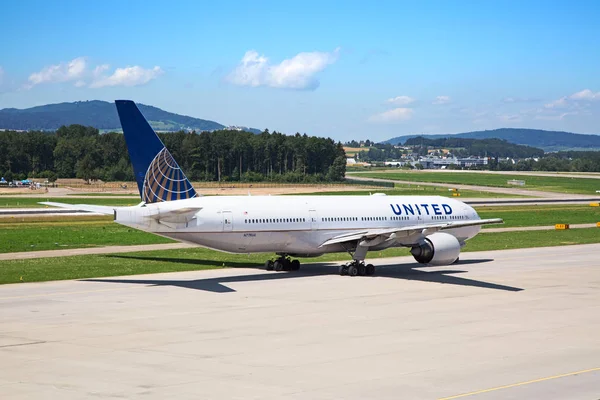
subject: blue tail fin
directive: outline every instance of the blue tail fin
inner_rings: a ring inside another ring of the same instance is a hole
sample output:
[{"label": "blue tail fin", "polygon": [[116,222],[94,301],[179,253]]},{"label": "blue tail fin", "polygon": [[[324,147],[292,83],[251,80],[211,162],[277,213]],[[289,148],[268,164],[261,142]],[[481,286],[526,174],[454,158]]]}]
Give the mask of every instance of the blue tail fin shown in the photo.
[{"label": "blue tail fin", "polygon": [[115,102],[132,164],[136,180],[142,201],[146,203],[152,203],[192,198],[198,195],[187,178],[175,160],[143,116],[134,102],[127,100],[117,100]]}]

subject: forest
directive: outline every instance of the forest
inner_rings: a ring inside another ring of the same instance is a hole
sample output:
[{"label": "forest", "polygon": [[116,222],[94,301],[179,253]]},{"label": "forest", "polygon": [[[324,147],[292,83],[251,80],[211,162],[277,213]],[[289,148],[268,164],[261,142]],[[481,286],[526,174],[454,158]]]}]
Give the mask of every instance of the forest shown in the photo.
[{"label": "forest", "polygon": [[[159,134],[161,139],[189,178],[194,181],[234,181],[319,182],[344,180],[346,160],[342,145],[330,139],[298,134],[291,136],[266,130],[260,134],[231,130],[218,130],[213,132],[189,133],[183,131]],[[30,131],[26,132],[0,131],[0,175],[7,180],[31,178],[44,178],[52,181],[58,178],[79,178],[87,180],[122,181],[134,181],[133,174],[123,134],[114,132],[102,134],[96,128],[79,125],[61,126],[56,132]]]},{"label": "forest", "polygon": [[490,163],[490,169],[506,171],[559,171],[582,172],[600,172],[600,151],[562,151],[554,153],[548,153],[543,157],[536,160],[530,159],[519,160],[514,163],[508,160],[495,160]]}]

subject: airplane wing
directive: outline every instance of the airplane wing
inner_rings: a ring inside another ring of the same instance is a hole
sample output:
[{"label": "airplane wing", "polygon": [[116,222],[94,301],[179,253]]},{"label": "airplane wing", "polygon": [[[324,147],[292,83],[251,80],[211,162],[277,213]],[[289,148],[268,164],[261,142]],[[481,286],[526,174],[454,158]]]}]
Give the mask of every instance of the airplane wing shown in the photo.
[{"label": "airplane wing", "polygon": [[360,240],[364,241],[366,245],[375,245],[380,243],[385,240],[389,239],[394,234],[404,234],[407,236],[420,232],[425,236],[429,235],[438,231],[478,225],[495,224],[503,223],[502,219],[496,218],[494,219],[485,219],[465,221],[457,221],[425,224],[415,225],[397,228],[375,229],[370,229],[353,232],[337,236],[326,241],[319,246],[322,247],[329,245]]},{"label": "airplane wing", "polygon": [[115,209],[120,207],[100,206],[96,205],[80,204],[70,204],[54,202],[38,202],[41,204],[61,208],[70,209],[76,211],[84,211],[98,213],[108,215],[113,215]]}]

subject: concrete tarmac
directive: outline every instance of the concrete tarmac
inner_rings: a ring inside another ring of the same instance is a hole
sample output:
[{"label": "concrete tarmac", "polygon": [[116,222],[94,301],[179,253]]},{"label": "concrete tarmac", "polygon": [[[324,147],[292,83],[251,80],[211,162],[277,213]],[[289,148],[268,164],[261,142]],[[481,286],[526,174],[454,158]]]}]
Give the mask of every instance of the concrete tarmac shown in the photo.
[{"label": "concrete tarmac", "polygon": [[600,245],[575,246],[469,253],[465,253],[457,265],[422,268],[408,258],[369,260],[380,267],[376,277],[341,277],[333,264],[306,265],[300,272],[280,273],[245,268],[71,281],[6,285],[0,287],[0,399],[71,399],[96,398],[159,399],[456,399],[598,399],[600,390]]}]

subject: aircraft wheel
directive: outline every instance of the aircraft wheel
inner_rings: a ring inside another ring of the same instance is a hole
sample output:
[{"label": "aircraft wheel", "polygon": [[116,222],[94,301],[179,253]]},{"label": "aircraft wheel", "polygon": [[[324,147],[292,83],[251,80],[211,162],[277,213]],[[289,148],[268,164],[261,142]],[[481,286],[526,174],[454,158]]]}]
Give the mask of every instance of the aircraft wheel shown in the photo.
[{"label": "aircraft wheel", "polygon": [[265,269],[268,271],[272,271],[274,268],[274,264],[272,260],[267,260],[265,263]]},{"label": "aircraft wheel", "polygon": [[291,261],[291,270],[294,271],[298,271],[300,268],[300,264],[299,260],[294,259],[296,260]]},{"label": "aircraft wheel", "polygon": [[348,274],[348,267],[347,265],[343,265],[339,267],[339,273],[342,277],[343,276]]},{"label": "aircraft wheel", "polygon": [[357,268],[358,268],[358,275],[362,276],[366,275],[366,268],[364,264],[359,264]]},{"label": "aircraft wheel", "polygon": [[278,271],[282,271],[284,268],[284,266],[282,262],[278,260],[277,259],[274,263],[274,270],[280,272]]},{"label": "aircraft wheel", "polygon": [[358,275],[359,271],[357,267],[355,265],[352,265],[348,266],[348,275],[353,277]]},{"label": "aircraft wheel", "polygon": [[368,264],[366,267],[366,275],[369,276],[373,276],[375,272],[375,268],[372,264]]}]

